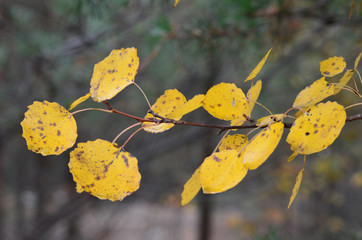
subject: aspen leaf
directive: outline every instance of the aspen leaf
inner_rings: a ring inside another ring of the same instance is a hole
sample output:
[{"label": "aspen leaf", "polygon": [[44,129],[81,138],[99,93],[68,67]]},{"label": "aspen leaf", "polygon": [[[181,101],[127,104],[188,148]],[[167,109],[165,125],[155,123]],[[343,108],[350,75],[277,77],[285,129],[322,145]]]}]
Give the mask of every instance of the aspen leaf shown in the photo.
[{"label": "aspen leaf", "polygon": [[289,158],[288,158],[287,162],[289,162],[293,161],[298,154],[297,152],[293,152]]},{"label": "aspen leaf", "polygon": [[175,0],[174,7],[176,7],[180,0]]},{"label": "aspen leaf", "polygon": [[87,94],[79,98],[73,102],[70,106],[68,110],[69,111],[73,109],[81,103],[85,101],[92,96],[91,95],[90,93]]},{"label": "aspen leaf", "polygon": [[242,152],[242,160],[245,165],[245,167],[251,170],[258,168],[261,164],[265,162],[269,156],[270,156],[277,146],[280,140],[283,133],[284,128],[284,124],[280,122],[272,124],[260,132],[247,144]]},{"label": "aspen leaf", "polygon": [[123,48],[119,50],[112,50],[109,56],[94,66],[93,77],[92,75],[90,92],[94,101],[101,102],[112,98],[126,87],[134,82],[135,75],[136,75],[139,64],[139,59],[137,55],[137,49],[133,48],[124,49]]},{"label": "aspen leaf", "polygon": [[354,73],[354,69],[350,70],[347,70],[340,80],[339,80],[338,84],[335,85],[334,94],[338,94],[342,89],[350,80],[352,77]]},{"label": "aspen leaf", "polygon": [[[173,89],[171,90],[166,90],[164,94],[157,99],[155,104],[153,105],[151,109],[157,114],[163,117],[167,117],[166,116],[171,113],[186,102],[186,99],[183,94],[178,91],[177,89]],[[174,124],[170,123],[162,123],[155,126],[152,126],[144,128],[145,131],[153,133],[159,133],[167,130],[174,126]],[[150,118],[154,118],[154,117],[151,113],[147,113],[145,117],[146,119]],[[146,122],[142,125],[146,125],[155,124]],[[182,117],[180,116],[174,118],[174,120],[178,120]]]},{"label": "aspen leaf", "polygon": [[264,127],[269,125],[275,122],[277,122],[281,120],[284,115],[285,114],[272,114],[274,115],[269,115],[261,118],[257,120],[257,121],[256,125],[260,127]]},{"label": "aspen leaf", "polygon": [[361,51],[355,61],[354,66],[354,70],[356,70],[359,64],[360,60],[362,56],[362,52]]},{"label": "aspen leaf", "polygon": [[248,140],[246,136],[247,135],[239,134],[235,134],[233,135],[229,135],[222,139],[221,143],[218,149],[220,152],[226,150],[231,150],[233,149],[239,152],[240,151],[241,151],[243,147],[247,144]]},{"label": "aspen leaf", "polygon": [[176,108],[176,109],[166,116],[167,118],[172,119],[177,119],[175,118],[181,119],[181,117],[197,109],[202,106],[205,95],[201,94],[195,96],[194,97],[182,105]]},{"label": "aspen leaf", "polygon": [[301,91],[296,98],[293,104],[293,107],[298,108],[308,108],[312,106],[330,96],[334,94],[334,85],[331,84],[326,81],[325,82],[325,77],[322,77],[314,82],[309,86],[308,86]]},{"label": "aspen leaf", "polygon": [[346,117],[346,113],[343,106],[335,102],[328,101],[327,103],[321,103],[310,108],[307,113],[298,117],[291,128],[286,140],[290,145],[292,151],[301,154],[310,154],[324,150],[333,143],[340,133],[345,123]]},{"label": "aspen leaf", "polygon": [[301,170],[300,170],[297,176],[295,185],[294,185],[288,206],[288,210],[294,200],[299,190],[303,176],[304,168]]},{"label": "aspen leaf", "polygon": [[207,93],[203,102],[203,106],[206,111],[210,114],[216,118],[224,120],[230,120],[237,119],[242,117],[247,105],[245,95],[241,89],[237,88],[235,84],[225,83],[220,83],[210,88]]},{"label": "aspen leaf", "polygon": [[32,105],[28,106],[28,110],[25,114],[24,120],[21,123],[23,131],[23,136],[26,140],[29,150],[44,155],[58,155],[74,145],[77,137],[77,126],[74,117],[63,107],[57,103],[51,103],[47,101],[41,102],[35,101]]},{"label": "aspen leaf", "polygon": [[343,57],[333,57],[326,60],[320,62],[320,71],[323,76],[330,77],[334,76],[340,73],[345,69],[346,65],[346,63]]},{"label": "aspen leaf", "polygon": [[267,59],[272,49],[270,49],[264,57],[258,64],[255,68],[244,81],[244,82],[254,79],[260,71],[265,63],[265,62]]},{"label": "aspen leaf", "polygon": [[200,166],[193,174],[191,178],[188,180],[184,186],[184,189],[181,195],[182,201],[181,200],[181,205],[183,206],[189,203],[197,194],[200,190],[201,189],[200,174]]},{"label": "aspen leaf", "polygon": [[200,179],[202,188],[204,193],[211,194],[223,192],[234,187],[236,185],[244,178],[247,173],[247,169],[242,162],[240,158],[238,158],[238,152],[235,150],[225,150],[223,151],[214,153],[210,156],[205,159],[201,166],[200,175]]},{"label": "aspen leaf", "polygon": [[138,189],[140,184],[141,176],[138,170],[138,160],[128,152],[122,151],[110,142],[100,139],[97,140],[84,143],[79,143],[75,149],[70,154],[69,169],[77,186],[76,187],[78,193],[85,191],[100,199],[107,199],[113,201],[122,200],[129,195]]},{"label": "aspen leaf", "polygon": [[[247,106],[244,111],[244,112],[242,115],[246,114],[244,115],[250,116],[251,113],[258,98],[259,97],[262,86],[262,82],[263,81],[259,80],[248,90],[246,97],[247,95]],[[230,125],[235,126],[242,125],[245,121],[244,122],[245,118],[243,115],[243,117],[238,119],[232,120]]]}]

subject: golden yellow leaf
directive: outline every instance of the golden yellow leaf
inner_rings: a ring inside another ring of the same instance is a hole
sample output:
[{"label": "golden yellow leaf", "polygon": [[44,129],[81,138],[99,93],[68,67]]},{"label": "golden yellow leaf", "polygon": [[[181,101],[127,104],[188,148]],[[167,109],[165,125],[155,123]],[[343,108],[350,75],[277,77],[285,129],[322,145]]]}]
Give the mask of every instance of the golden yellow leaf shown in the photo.
[{"label": "golden yellow leaf", "polygon": [[129,195],[138,189],[140,184],[141,176],[138,170],[138,160],[128,152],[122,151],[113,144],[107,141],[98,138],[97,140],[84,143],[79,143],[75,149],[70,154],[69,168],[77,185],[76,188],[79,193],[85,191],[101,199],[107,199],[113,201],[122,200]]},{"label": "golden yellow leaf", "polygon": [[175,0],[174,7],[176,7],[180,0]]},{"label": "golden yellow leaf", "polygon": [[359,64],[360,60],[362,56],[362,52],[361,51],[355,61],[354,66],[354,70],[356,70]]},{"label": "golden yellow leaf", "polygon": [[290,199],[288,206],[288,210],[294,200],[299,190],[303,176],[304,168],[301,170],[300,170],[296,179],[296,182],[293,188],[291,197],[290,198]]},{"label": "golden yellow leaf", "polygon": [[183,206],[189,203],[197,194],[200,190],[201,189],[200,174],[200,166],[193,174],[191,178],[188,180],[184,186],[184,189],[181,195],[181,200],[182,198],[181,205]]},{"label": "golden yellow leaf", "polygon": [[247,103],[244,92],[239,88],[237,88],[235,84],[225,83],[221,83],[216,85],[215,85],[209,89],[207,93],[203,102],[203,106],[206,111],[216,118],[226,120],[231,120],[241,118],[247,106]]},{"label": "golden yellow leaf", "polygon": [[352,77],[354,73],[354,69],[350,69],[352,70],[347,70],[343,76],[339,81],[337,85],[336,83],[334,90],[334,94],[338,94],[342,89],[350,80]]},{"label": "golden yellow leaf", "polygon": [[119,50],[112,50],[109,56],[94,66],[93,77],[92,75],[90,92],[94,101],[101,102],[112,98],[126,87],[134,82],[134,79],[138,69],[139,63],[139,59],[137,55],[137,49],[133,48],[124,49],[123,48]]},{"label": "golden yellow leaf", "polygon": [[195,96],[194,97],[182,105],[178,107],[173,111],[169,114],[168,113],[167,118],[172,119],[181,119],[181,117],[197,109],[202,106],[205,95],[201,94]]},{"label": "golden yellow leaf", "polygon": [[346,65],[346,63],[343,57],[333,57],[326,60],[320,62],[320,71],[323,76],[330,77],[334,76],[340,73],[345,69]]},{"label": "golden yellow leaf", "polygon": [[[242,115],[250,116],[251,113],[258,98],[259,97],[262,86],[262,82],[263,81],[259,80],[248,90],[247,95],[247,102],[248,104],[244,111]],[[237,126],[242,125],[245,121],[245,117],[242,117],[231,121],[230,125],[233,126]]]},{"label": "golden yellow leaf", "polygon": [[234,187],[236,185],[244,178],[247,173],[247,169],[242,162],[242,161],[238,156],[238,152],[235,150],[225,150],[223,151],[214,153],[210,156],[205,159],[201,166],[200,175],[200,179],[202,188],[204,193],[211,194],[223,192]]},{"label": "golden yellow leaf", "polygon": [[287,162],[289,162],[293,161],[298,154],[297,152],[293,152],[289,158],[288,158]]},{"label": "golden yellow leaf", "polygon": [[296,98],[293,104],[293,107],[298,108],[308,108],[312,106],[330,96],[334,94],[334,85],[331,84],[326,81],[325,82],[325,77],[323,77],[313,82],[313,84],[309,86],[308,86],[301,91]]},{"label": "golden yellow leaf", "polygon": [[85,101],[92,96],[91,95],[90,93],[87,94],[79,98],[73,102],[70,106],[68,110],[69,111],[73,109],[81,103]]},{"label": "golden yellow leaf", "polygon": [[247,144],[242,152],[241,151],[242,156],[242,160],[246,168],[253,170],[258,168],[262,164],[263,164],[276,148],[280,140],[283,133],[284,128],[284,124],[280,122],[272,124],[260,132]]},{"label": "golden yellow leaf", "polygon": [[23,131],[23,136],[26,140],[29,150],[44,155],[58,155],[74,145],[77,137],[77,127],[76,122],[72,115],[63,107],[57,103],[51,103],[47,101],[41,102],[35,101],[32,105],[28,106],[28,110],[25,114],[24,120],[21,123]]},{"label": "golden yellow leaf", "polygon": [[[173,89],[171,90],[166,90],[164,94],[158,98],[155,104],[151,108],[154,112],[160,116],[165,117],[169,114],[176,110],[176,109],[186,103],[186,99],[182,93],[180,93],[177,89]],[[155,126],[152,126],[144,128],[145,131],[153,133],[159,133],[167,130],[174,126],[174,124],[170,123],[162,123]],[[151,113],[147,113],[145,117],[146,119],[150,118],[154,118],[154,117]],[[174,118],[174,120],[178,120],[183,116],[179,116]],[[155,123],[148,123],[146,122],[142,125],[150,125]],[[161,118],[157,118],[155,119],[159,119]]]},{"label": "golden yellow leaf", "polygon": [[261,118],[257,120],[257,121],[256,125],[260,127],[264,127],[269,125],[273,123],[281,120],[284,114],[272,114],[274,115],[269,115]]},{"label": "golden yellow leaf", "polygon": [[246,136],[247,135],[239,134],[235,134],[233,135],[229,135],[222,139],[221,143],[218,149],[220,152],[226,150],[232,150],[241,151],[243,147],[247,144],[248,140]]},{"label": "golden yellow leaf", "polygon": [[255,68],[244,81],[244,82],[254,79],[258,73],[259,73],[268,57],[272,49],[270,49],[264,57],[258,64]]},{"label": "golden yellow leaf", "polygon": [[346,113],[343,106],[335,102],[328,101],[327,103],[321,103],[310,108],[307,113],[300,116],[294,122],[286,141],[290,144],[292,152],[293,151],[300,154],[310,154],[324,150],[326,148],[333,143],[340,133],[345,123],[346,117]]}]

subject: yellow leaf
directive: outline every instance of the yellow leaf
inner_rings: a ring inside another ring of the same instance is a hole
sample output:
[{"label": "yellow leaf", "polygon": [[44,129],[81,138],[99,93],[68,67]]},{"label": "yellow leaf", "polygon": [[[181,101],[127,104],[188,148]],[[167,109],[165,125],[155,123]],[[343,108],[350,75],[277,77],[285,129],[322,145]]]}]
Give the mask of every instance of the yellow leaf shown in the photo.
[{"label": "yellow leaf", "polygon": [[110,55],[100,62],[95,65],[91,81],[91,85],[90,92],[94,101],[101,102],[112,98],[126,87],[134,82],[135,75],[136,75],[139,64],[139,59],[137,55],[137,49],[133,48],[122,49],[123,48],[119,50],[113,50]]},{"label": "yellow leaf", "polygon": [[289,158],[288,158],[287,162],[289,162],[293,161],[298,154],[297,152],[293,152]]},{"label": "yellow leaf", "polygon": [[320,70],[321,74],[327,77],[331,77],[336,75],[340,73],[345,69],[346,65],[346,63],[343,57],[333,57],[326,60],[320,62]]},{"label": "yellow leaf", "polygon": [[191,178],[188,180],[184,186],[184,189],[181,195],[182,201],[181,200],[181,205],[183,206],[189,203],[197,194],[200,190],[201,189],[200,174],[200,166],[193,174]]},{"label": "yellow leaf", "polygon": [[296,179],[296,182],[293,188],[291,197],[290,198],[290,199],[288,206],[288,210],[294,200],[299,190],[303,176],[304,168],[301,170],[300,170]]},{"label": "yellow leaf", "polygon": [[333,143],[340,133],[345,123],[346,117],[346,113],[343,106],[335,102],[328,102],[326,103],[321,103],[310,108],[307,113],[300,116],[295,120],[286,141],[290,144],[292,152],[293,151],[300,154],[310,154],[324,150],[326,148]]},{"label": "yellow leaf", "polygon": [[195,96],[194,97],[182,105],[178,107],[173,111],[171,113],[167,115],[167,118],[172,119],[181,119],[181,117],[197,109],[202,106],[205,95],[201,94]]},{"label": "yellow leaf", "polygon": [[[171,113],[186,102],[186,99],[182,93],[180,93],[177,89],[174,89],[170,90],[166,90],[164,94],[158,98],[155,104],[151,108],[154,112],[160,116],[165,117],[169,114]],[[145,131],[153,133],[159,133],[167,130],[174,126],[174,124],[170,123],[162,123],[155,126],[152,126],[144,128]],[[147,113],[145,117],[146,119],[150,118],[154,118],[154,117],[151,113]],[[146,122],[142,125],[146,125],[155,124],[153,123],[148,123]],[[180,116],[174,118],[174,120],[178,120],[182,117]],[[161,118],[157,118],[155,119],[159,119]]]},{"label": "yellow leaf", "polygon": [[295,100],[293,104],[293,107],[298,108],[307,108],[312,106],[330,96],[334,94],[334,85],[330,84],[326,81],[325,82],[325,77],[323,77],[313,82],[313,84],[309,86],[308,86],[299,93]]},{"label": "yellow leaf", "polygon": [[101,199],[107,199],[112,201],[121,200],[138,189],[140,184],[141,176],[138,170],[138,160],[128,152],[122,151],[110,142],[100,139],[97,140],[84,143],[79,143],[75,149],[70,154],[69,168],[77,185],[76,190],[80,193],[85,191]]},{"label": "yellow leaf", "polygon": [[343,76],[339,81],[338,84],[335,85],[334,94],[338,94],[345,85],[349,82],[352,77],[354,73],[354,69],[350,70],[347,70]]},{"label": "yellow leaf", "polygon": [[360,52],[360,53],[356,59],[355,62],[354,66],[354,70],[356,70],[359,64],[359,62],[362,56],[362,52]]},{"label": "yellow leaf", "polygon": [[[247,102],[248,104],[244,111],[242,115],[250,116],[251,113],[258,98],[259,97],[262,86],[262,82],[263,81],[259,80],[248,90],[247,95]],[[241,117],[241,118],[233,120],[231,120],[231,126],[237,126],[242,125],[245,121],[245,117]]]},{"label": "yellow leaf", "polygon": [[77,127],[76,122],[72,115],[63,107],[57,103],[51,103],[47,101],[41,102],[35,101],[32,105],[28,106],[29,110],[25,113],[25,117],[21,124],[23,131],[23,136],[26,140],[29,150],[44,155],[58,155],[74,145],[77,137]]},{"label": "yellow leaf", "polygon": [[235,84],[225,83],[220,83],[210,88],[207,93],[203,102],[203,106],[206,111],[216,118],[226,120],[231,120],[241,118],[247,106],[247,101],[246,103],[245,95],[241,89],[237,88]]},{"label": "yellow leaf", "polygon": [[176,7],[180,0],[175,0],[174,7]]},{"label": "yellow leaf", "polygon": [[238,158],[238,152],[235,150],[224,150],[226,151],[217,152],[206,158],[205,159],[201,166],[200,175],[200,179],[202,188],[204,193],[211,194],[223,192],[234,187],[236,185],[244,178],[247,173],[247,169],[242,162],[240,158]]},{"label": "yellow leaf", "polygon": [[226,150],[232,150],[241,151],[243,147],[247,144],[248,140],[246,136],[247,135],[239,134],[235,134],[233,135],[229,135],[222,139],[221,143],[218,149],[220,152]]},{"label": "yellow leaf", "polygon": [[251,170],[257,169],[261,164],[263,164],[276,148],[280,140],[283,133],[284,128],[284,124],[280,122],[272,124],[260,132],[247,144],[242,152],[241,151],[242,156],[242,160],[245,165],[245,167]]},{"label": "yellow leaf", "polygon": [[272,49],[270,49],[264,57],[258,64],[255,68],[244,81],[244,82],[254,79],[258,73],[259,73],[268,57]]},{"label": "yellow leaf", "polygon": [[73,102],[70,106],[68,110],[69,111],[75,108],[76,106],[85,101],[89,98],[91,97],[91,93],[89,93],[79,98]]},{"label": "yellow leaf", "polygon": [[269,125],[275,122],[277,122],[281,120],[284,114],[272,114],[274,115],[269,115],[261,118],[257,120],[257,121],[256,125],[260,127],[264,127]]}]

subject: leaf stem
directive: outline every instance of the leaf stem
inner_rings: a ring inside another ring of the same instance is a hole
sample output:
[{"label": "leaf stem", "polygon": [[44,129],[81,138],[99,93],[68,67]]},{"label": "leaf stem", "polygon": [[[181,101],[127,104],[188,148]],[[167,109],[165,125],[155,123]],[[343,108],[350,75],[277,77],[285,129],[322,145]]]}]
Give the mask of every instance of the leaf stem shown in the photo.
[{"label": "leaf stem", "polygon": [[128,127],[118,134],[112,142],[113,145],[117,139],[124,133],[130,129],[134,127],[142,124],[142,122],[137,122],[139,123],[136,123]]}]

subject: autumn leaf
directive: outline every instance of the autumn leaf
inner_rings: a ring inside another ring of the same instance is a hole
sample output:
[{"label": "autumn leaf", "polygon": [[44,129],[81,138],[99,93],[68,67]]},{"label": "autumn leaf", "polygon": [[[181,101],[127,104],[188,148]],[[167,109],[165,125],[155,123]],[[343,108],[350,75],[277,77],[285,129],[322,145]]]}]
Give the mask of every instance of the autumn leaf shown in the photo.
[{"label": "autumn leaf", "polygon": [[113,201],[122,200],[129,195],[138,189],[140,184],[141,176],[138,170],[138,160],[128,152],[122,151],[110,142],[98,138],[97,140],[84,143],[79,143],[75,149],[70,154],[69,169],[73,176],[73,179],[76,183],[76,188],[78,193],[85,191],[100,199],[107,199]]},{"label": "autumn leaf", "polygon": [[91,81],[91,85],[90,92],[92,97],[94,101],[101,102],[112,98],[126,87],[133,83],[136,74],[138,69],[139,63],[139,59],[137,55],[137,49],[133,48],[124,49],[123,48],[119,50],[113,50],[110,55],[100,62],[95,65]]},{"label": "autumn leaf", "polygon": [[345,73],[336,85],[335,84],[334,94],[338,94],[347,83],[349,82],[353,75],[355,70],[353,69],[351,70],[347,70]]},{"label": "autumn leaf", "polygon": [[324,150],[333,143],[340,133],[345,123],[346,117],[346,113],[343,106],[335,102],[328,101],[327,103],[321,103],[310,108],[307,113],[300,116],[295,120],[286,141],[290,144],[291,150],[301,154],[310,154]]},{"label": "autumn leaf", "polygon": [[197,194],[200,190],[201,189],[200,174],[200,166],[193,174],[191,178],[188,180],[184,186],[184,189],[181,195],[181,200],[182,198],[181,205],[183,206],[189,203]]},{"label": "autumn leaf", "polygon": [[258,64],[255,68],[244,81],[244,82],[254,79],[260,71],[265,63],[265,62],[267,59],[272,49],[270,49],[264,57]]},{"label": "autumn leaf", "polygon": [[70,106],[68,110],[69,111],[73,109],[81,103],[85,101],[92,96],[91,95],[90,93],[87,94],[79,98],[73,102]]},{"label": "autumn leaf", "polygon": [[233,149],[239,152],[240,151],[241,151],[243,147],[247,144],[248,140],[246,136],[247,135],[239,134],[235,134],[233,135],[229,135],[222,139],[221,143],[218,149],[220,152],[226,150],[231,150]]},{"label": "autumn leaf", "polygon": [[272,114],[274,115],[269,115],[261,118],[257,120],[257,121],[256,125],[260,127],[264,127],[269,125],[275,122],[281,121],[281,120],[284,115],[285,114]]},{"label": "autumn leaf", "polygon": [[206,111],[210,114],[216,118],[224,120],[231,120],[241,118],[247,106],[247,103],[244,92],[239,88],[237,88],[235,84],[225,83],[221,83],[216,85],[215,85],[209,89],[207,93],[203,102],[203,106]]},{"label": "autumn leaf", "polygon": [[[159,116],[166,117],[166,116],[174,111],[181,106],[185,104],[186,100],[186,99],[182,93],[180,93],[177,89],[174,89],[170,90],[166,90],[164,94],[159,97],[156,101],[156,103],[152,105],[152,111],[159,115]],[[174,124],[170,123],[162,123],[155,126],[151,126],[144,128],[145,131],[153,133],[159,133],[167,130],[174,126]],[[143,118],[147,119],[150,118],[154,118],[154,117],[151,113],[147,113],[145,117]],[[154,123],[146,122],[142,124],[145,126],[148,125],[154,125]],[[174,120],[178,120],[183,116],[179,116],[172,119]],[[157,118],[155,119],[159,119],[161,118]]]},{"label": "autumn leaf", "polygon": [[41,102],[35,101],[32,105],[28,106],[28,110],[25,114],[24,120],[21,123],[23,131],[23,136],[26,140],[29,150],[44,155],[58,155],[74,145],[77,137],[77,127],[76,122],[72,115],[63,107],[57,103],[51,103],[47,101]]},{"label": "autumn leaf", "polygon": [[226,150],[217,152],[206,158],[205,159],[201,166],[200,175],[200,179],[202,188],[204,193],[211,194],[223,192],[233,187],[239,183],[245,176],[247,174],[247,170],[241,160],[238,156],[238,152],[235,150]]},{"label": "autumn leaf", "polygon": [[304,168],[301,170],[300,170],[296,179],[296,182],[293,188],[291,197],[290,198],[290,199],[288,206],[288,210],[289,208],[293,202],[299,190],[302,180],[303,176]]},{"label": "autumn leaf", "polygon": [[325,77],[323,77],[313,82],[313,84],[309,86],[308,86],[299,93],[295,100],[293,104],[293,107],[298,108],[308,108],[312,106],[330,96],[334,94],[334,85],[331,84],[326,81],[325,82]]},{"label": "autumn leaf", "polygon": [[340,73],[345,69],[346,65],[346,63],[343,57],[333,57],[326,60],[320,62],[320,70],[321,74],[327,77],[331,77],[336,75]]},{"label": "autumn leaf", "polygon": [[259,80],[248,90],[246,97],[247,95],[247,104],[248,104],[243,113],[241,118],[233,120],[232,119],[230,125],[233,126],[237,126],[242,125],[245,121],[244,113],[246,116],[250,116],[251,113],[258,98],[259,97],[262,86],[262,82],[263,81]]},{"label": "autumn leaf", "polygon": [[355,61],[354,66],[354,70],[356,70],[359,64],[360,60],[362,56],[362,52],[361,51]]},{"label": "autumn leaf", "polygon": [[251,140],[249,142],[241,153],[242,155],[242,162],[244,163],[245,167],[251,170],[257,169],[260,165],[264,163],[267,159],[273,152],[277,146],[280,140],[283,133],[284,128],[284,124],[280,122],[272,124],[268,127],[264,129],[260,132]]},{"label": "autumn leaf", "polygon": [[175,0],[174,7],[176,7],[180,0]]},{"label": "autumn leaf", "polygon": [[182,117],[183,116],[197,109],[202,106],[205,95],[201,94],[194,96],[193,98],[189,100],[185,103],[179,106],[170,113],[166,117],[170,119],[181,119]]}]

